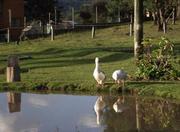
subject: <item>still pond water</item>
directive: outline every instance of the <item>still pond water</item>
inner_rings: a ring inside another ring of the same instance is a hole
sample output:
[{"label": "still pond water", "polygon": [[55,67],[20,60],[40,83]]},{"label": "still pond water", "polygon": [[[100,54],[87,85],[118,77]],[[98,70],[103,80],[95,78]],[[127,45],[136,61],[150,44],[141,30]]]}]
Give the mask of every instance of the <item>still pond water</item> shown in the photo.
[{"label": "still pond water", "polygon": [[81,95],[52,94],[36,94],[18,93],[9,92],[5,93],[0,93],[0,132],[114,132],[147,131],[168,131],[166,132],[180,131],[180,104],[178,101],[174,101],[159,99],[142,98],[138,97],[128,96],[117,96],[101,95],[97,96]]}]

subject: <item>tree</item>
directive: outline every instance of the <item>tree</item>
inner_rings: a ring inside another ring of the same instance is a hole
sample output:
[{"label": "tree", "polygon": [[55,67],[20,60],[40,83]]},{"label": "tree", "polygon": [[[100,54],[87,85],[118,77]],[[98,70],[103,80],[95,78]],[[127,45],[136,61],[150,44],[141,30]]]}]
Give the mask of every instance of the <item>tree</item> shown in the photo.
[{"label": "tree", "polygon": [[122,17],[123,16],[127,16],[130,17],[131,13],[132,14],[134,6],[132,0],[109,0],[107,5],[108,15],[114,19],[116,19],[117,17],[117,13],[119,18],[120,13]]},{"label": "tree", "polygon": [[79,15],[83,21],[84,25],[86,23],[88,23],[92,22],[92,15],[90,11],[90,7],[88,6],[82,6],[80,10],[80,15]]},{"label": "tree", "polygon": [[53,17],[55,14],[55,8],[56,6],[57,14],[61,14],[57,12],[59,12],[58,3],[56,0],[27,0],[25,6],[25,16],[26,16],[28,20],[33,20],[33,19],[37,20],[41,20],[44,23],[48,22],[48,15],[50,11]]},{"label": "tree", "polygon": [[180,19],[180,1],[176,2],[178,3],[177,6],[177,18]]},{"label": "tree", "polygon": [[[97,7],[98,17],[99,22],[104,22],[102,23],[106,22],[107,18],[108,11],[106,7],[107,3],[107,0],[94,0],[92,3],[92,8],[93,12],[97,11],[96,10]],[[96,13],[94,13],[92,13],[94,14]]]},{"label": "tree", "polygon": [[173,12],[173,8],[175,8],[178,3],[178,1],[176,0],[145,0],[145,4],[149,11],[151,11],[153,15],[151,16],[153,16],[154,24],[157,24],[158,26],[158,31],[164,31],[165,34],[167,29],[167,24],[170,18],[171,16],[172,18]]},{"label": "tree", "polygon": [[143,37],[143,0],[134,0],[134,54],[136,59],[139,60],[140,60],[143,53],[143,47],[142,43]]}]

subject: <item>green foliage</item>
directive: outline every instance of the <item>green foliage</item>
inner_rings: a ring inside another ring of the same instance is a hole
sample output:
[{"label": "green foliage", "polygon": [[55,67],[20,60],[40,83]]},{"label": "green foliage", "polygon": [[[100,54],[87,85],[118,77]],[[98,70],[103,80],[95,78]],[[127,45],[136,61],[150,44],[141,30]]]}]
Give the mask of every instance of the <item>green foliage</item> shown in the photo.
[{"label": "green foliage", "polygon": [[108,15],[112,17],[117,17],[118,11],[120,11],[121,15],[125,15],[126,13],[130,13],[128,14],[132,13],[133,9],[133,1],[131,0],[109,0],[106,6],[108,11]]},{"label": "green foliage", "polygon": [[60,10],[61,10],[59,6],[58,8],[58,2],[55,0],[26,0],[25,9],[25,16],[26,16],[28,20],[33,20],[33,19],[37,20],[41,20],[43,23],[48,22],[48,15],[50,11],[51,13],[51,17],[55,18],[54,17],[55,13],[55,8],[56,6],[57,16],[59,19],[60,15]]},{"label": "green foliage", "polygon": [[88,6],[82,6],[80,10],[80,12],[79,16],[82,20],[82,22],[83,24],[92,23],[92,14],[91,10],[93,10]]},{"label": "green foliage", "polygon": [[157,49],[151,53],[151,46],[152,48],[151,40],[144,40],[143,45],[144,43],[144,52],[143,59],[141,59],[138,63],[138,69],[136,73],[140,78],[153,80],[157,79],[164,80],[177,80],[180,75],[179,71],[174,68],[172,63],[173,55],[173,50],[174,46],[172,42],[168,39],[164,37],[162,37]]}]

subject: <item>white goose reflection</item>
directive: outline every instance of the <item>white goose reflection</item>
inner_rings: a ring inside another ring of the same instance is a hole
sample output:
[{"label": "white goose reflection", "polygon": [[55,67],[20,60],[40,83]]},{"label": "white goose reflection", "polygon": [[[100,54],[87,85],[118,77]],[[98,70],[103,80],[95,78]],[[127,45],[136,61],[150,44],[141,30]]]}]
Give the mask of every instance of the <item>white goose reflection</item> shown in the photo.
[{"label": "white goose reflection", "polygon": [[100,125],[102,121],[103,113],[103,112],[105,108],[106,104],[102,96],[99,96],[96,101],[94,106],[94,110],[96,114],[97,120],[97,124]]},{"label": "white goose reflection", "polygon": [[128,109],[128,107],[125,103],[125,99],[124,96],[120,96],[122,97],[119,97],[115,103],[113,104],[113,108],[116,113],[121,113],[126,110]]}]

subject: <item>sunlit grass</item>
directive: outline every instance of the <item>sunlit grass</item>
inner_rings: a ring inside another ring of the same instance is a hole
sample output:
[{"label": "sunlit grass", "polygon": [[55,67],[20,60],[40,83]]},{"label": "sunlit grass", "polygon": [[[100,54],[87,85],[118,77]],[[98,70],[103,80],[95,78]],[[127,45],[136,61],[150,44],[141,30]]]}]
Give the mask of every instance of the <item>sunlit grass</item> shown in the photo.
[{"label": "sunlit grass", "polygon": [[[133,54],[133,37],[129,37],[129,25],[124,25],[122,26],[118,26],[102,29],[96,29],[96,36],[93,40],[91,37],[91,31],[74,32],[70,32],[62,34],[55,36],[55,41],[50,41],[50,37],[21,42],[20,45],[16,45],[15,42],[8,44],[4,43],[0,44],[0,69],[5,68],[8,55],[13,54],[17,54],[21,58],[20,65],[22,69],[27,69],[28,72],[22,73],[22,81],[55,81],[69,83],[80,83],[95,84],[92,74],[94,67],[94,59],[97,55],[100,59],[100,63],[102,70],[106,73],[107,77],[107,82],[112,82],[111,75],[114,70],[122,68],[129,74],[134,77],[136,70]],[[179,59],[180,52],[180,20],[174,25],[169,25],[169,30],[166,36],[175,43],[176,47],[175,48]],[[144,35],[146,38],[150,38],[154,39],[154,44],[158,42],[161,36],[165,36],[162,32],[157,32],[157,27],[153,26],[151,22],[146,22],[144,28]],[[0,76],[0,82],[5,82],[5,73]],[[180,65],[177,65],[177,69],[180,69]]]}]

